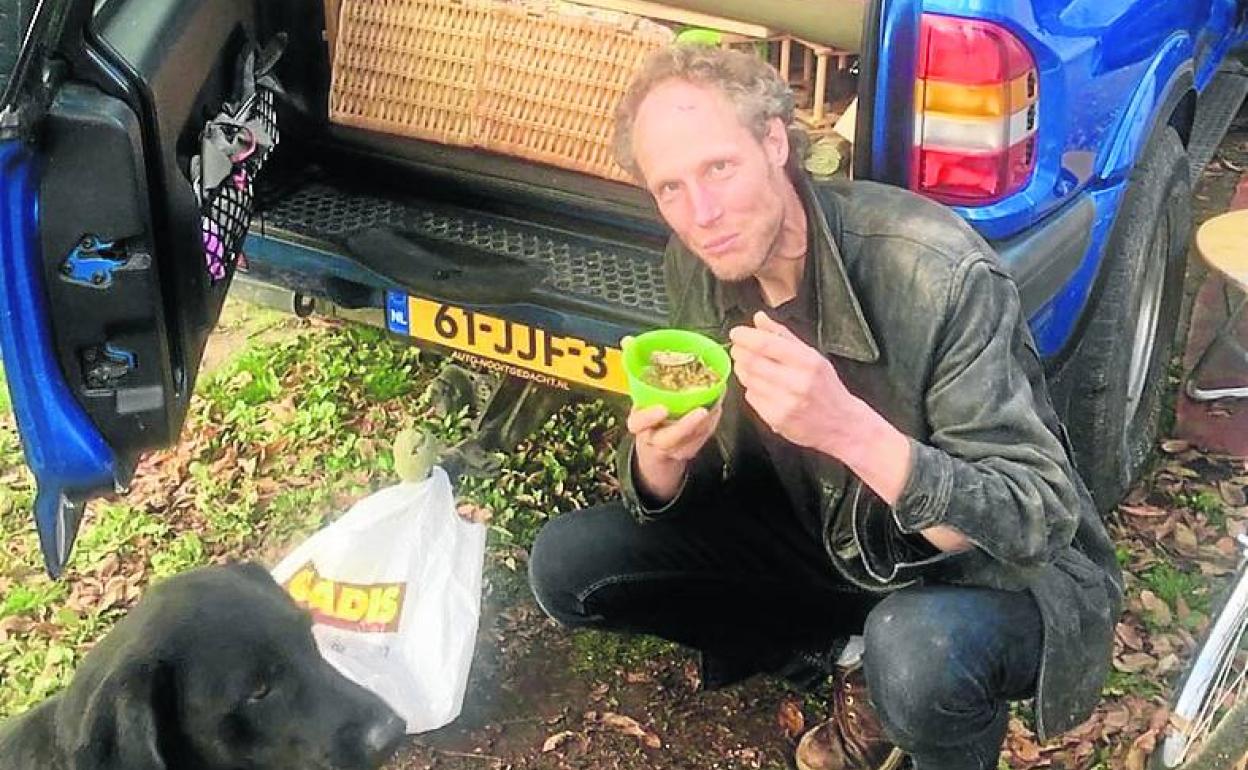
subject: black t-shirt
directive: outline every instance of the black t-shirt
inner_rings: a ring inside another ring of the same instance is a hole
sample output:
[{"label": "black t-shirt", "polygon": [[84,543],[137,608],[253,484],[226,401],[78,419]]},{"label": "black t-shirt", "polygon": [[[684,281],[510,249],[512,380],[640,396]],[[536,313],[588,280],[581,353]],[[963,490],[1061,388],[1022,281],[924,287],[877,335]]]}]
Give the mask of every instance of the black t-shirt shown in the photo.
[{"label": "black t-shirt", "polygon": [[[776,480],[788,492],[791,509],[803,527],[820,539],[822,526],[818,503],[818,488],[807,471],[803,457],[810,450],[799,447],[776,433],[746,403],[745,410],[750,428],[754,431],[766,456],[751,459],[769,463]],[[774,320],[784,325],[800,339],[812,346],[816,345],[816,307],[813,296],[813,260],[807,256],[805,270],[795,297],[776,307],[768,307],[756,279],[751,278],[732,285],[735,296],[734,323],[752,325],[753,313],[761,310]]]}]

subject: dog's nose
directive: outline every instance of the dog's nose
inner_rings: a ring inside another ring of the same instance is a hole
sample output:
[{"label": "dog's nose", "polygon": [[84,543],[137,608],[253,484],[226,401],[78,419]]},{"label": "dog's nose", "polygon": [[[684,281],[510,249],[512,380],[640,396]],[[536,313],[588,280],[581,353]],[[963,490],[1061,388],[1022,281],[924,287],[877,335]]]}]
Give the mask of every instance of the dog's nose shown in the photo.
[{"label": "dog's nose", "polygon": [[385,759],[394,752],[405,733],[405,722],[392,712],[387,711],[384,717],[369,727],[364,736],[364,745],[369,755],[379,762]]}]

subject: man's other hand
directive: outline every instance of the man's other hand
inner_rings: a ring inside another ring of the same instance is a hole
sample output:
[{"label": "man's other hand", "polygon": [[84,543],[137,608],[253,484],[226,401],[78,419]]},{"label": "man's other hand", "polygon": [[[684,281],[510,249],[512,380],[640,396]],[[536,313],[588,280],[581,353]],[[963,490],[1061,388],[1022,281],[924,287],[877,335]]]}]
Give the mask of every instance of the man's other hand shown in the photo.
[{"label": "man's other hand", "polygon": [[754,326],[737,326],[730,331],[734,372],[744,389],[745,400],[773,431],[797,446],[822,449],[827,442],[853,430],[853,425],[862,410],[862,402],[845,387],[831,362],[818,351],[801,340],[787,328],[759,311],[754,317]]}]

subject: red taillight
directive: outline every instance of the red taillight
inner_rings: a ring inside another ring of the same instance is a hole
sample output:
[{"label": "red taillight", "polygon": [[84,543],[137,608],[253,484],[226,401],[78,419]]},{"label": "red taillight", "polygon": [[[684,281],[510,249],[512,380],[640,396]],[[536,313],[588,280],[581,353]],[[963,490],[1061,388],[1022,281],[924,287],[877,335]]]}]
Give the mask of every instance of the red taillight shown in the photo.
[{"label": "red taillight", "polygon": [[1017,38],[1003,28],[988,22],[929,14],[923,14],[919,50],[918,77],[965,84],[998,84],[1007,82],[1034,69],[1034,61],[1029,52]]},{"label": "red taillight", "polygon": [[1024,45],[1009,31],[990,22],[929,14],[922,15],[916,90],[915,155],[911,186],[923,194],[948,203],[970,205],[991,203],[1023,187],[1034,169],[1037,116],[1037,75],[1034,59]]},{"label": "red taillight", "polygon": [[1031,148],[1028,143],[1021,143],[1000,154],[982,154],[954,153],[930,148],[920,150],[918,189],[926,192],[939,191],[941,199],[956,203],[971,203],[995,200],[1022,186],[1029,175],[1032,167]]}]

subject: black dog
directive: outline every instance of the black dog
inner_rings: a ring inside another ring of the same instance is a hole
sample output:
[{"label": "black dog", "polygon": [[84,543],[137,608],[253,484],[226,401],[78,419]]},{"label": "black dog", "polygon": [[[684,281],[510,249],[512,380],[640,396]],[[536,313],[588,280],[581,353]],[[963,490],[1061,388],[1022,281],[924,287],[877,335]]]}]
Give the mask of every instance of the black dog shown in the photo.
[{"label": "black dog", "polygon": [[404,724],[380,699],[342,676],[319,655],[310,631],[310,620],[259,565],[244,564],[193,570],[157,586],[87,655],[67,690],[0,727],[0,770],[373,770],[385,760],[403,736]]}]

